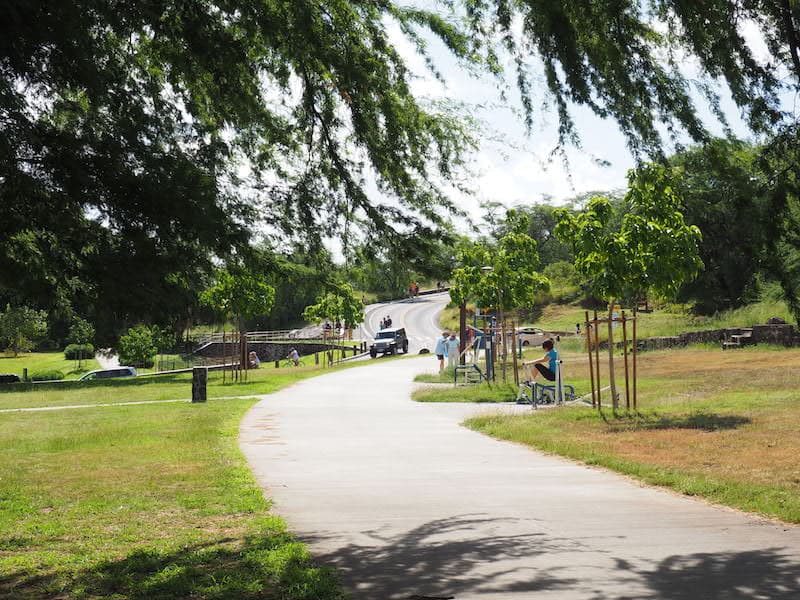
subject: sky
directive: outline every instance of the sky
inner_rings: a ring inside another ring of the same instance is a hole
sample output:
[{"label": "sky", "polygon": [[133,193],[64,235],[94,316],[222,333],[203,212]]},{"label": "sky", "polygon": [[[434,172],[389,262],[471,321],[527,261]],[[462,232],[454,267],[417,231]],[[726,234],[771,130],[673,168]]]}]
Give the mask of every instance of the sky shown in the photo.
[{"label": "sky", "polygon": [[[557,117],[552,110],[536,110],[533,130],[528,134],[518,113],[521,108],[514,84],[507,86],[509,101],[501,100],[498,81],[488,75],[476,78],[460,67],[442,43],[427,35],[429,53],[445,80],[443,84],[428,72],[423,59],[395,25],[388,23],[388,30],[391,38],[415,76],[412,82],[412,89],[418,98],[434,101],[447,100],[467,105],[480,120],[485,128],[480,145],[470,164],[472,196],[452,192],[458,203],[476,221],[482,213],[480,203],[484,201],[500,202],[509,206],[546,201],[557,204],[585,192],[621,189],[626,186],[626,174],[635,162],[616,123],[596,116],[587,108],[573,106],[573,115],[581,140],[582,148],[571,147],[566,149],[567,164],[559,157],[551,154],[557,144]],[[721,87],[722,107],[736,136],[748,139],[749,132],[725,89]],[[721,134],[722,128],[705,107],[705,101],[697,94],[696,103],[700,114],[705,116],[708,128],[714,133]],[[767,51],[754,28],[745,32],[757,55]],[[697,66],[687,59],[684,74],[690,78],[698,78]],[[541,73],[533,61],[530,71],[535,78]],[[541,106],[547,99],[543,94],[536,98]]]}]

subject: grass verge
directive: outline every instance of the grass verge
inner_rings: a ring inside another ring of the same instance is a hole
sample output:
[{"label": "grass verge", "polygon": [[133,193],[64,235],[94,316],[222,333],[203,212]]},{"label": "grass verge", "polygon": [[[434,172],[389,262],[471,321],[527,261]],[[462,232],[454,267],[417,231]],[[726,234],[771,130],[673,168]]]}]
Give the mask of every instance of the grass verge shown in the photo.
[{"label": "grass verge", "polygon": [[[191,397],[191,372],[161,376],[45,384],[16,384],[0,386],[0,409],[33,408],[37,407],[94,404],[109,404],[136,401],[187,399]],[[212,398],[268,394],[297,381],[318,375],[331,370],[313,364],[313,357],[310,365],[275,369],[271,364],[263,364],[260,369],[248,371],[248,381],[233,382],[228,373],[224,383],[222,371],[209,371],[208,396]],[[352,368],[364,363],[353,362],[336,365],[335,369]],[[380,360],[392,360],[396,357],[388,357]]]},{"label": "grass verge", "polygon": [[305,546],[292,538],[283,522],[271,513],[237,446],[238,423],[254,399],[211,400],[205,405],[177,404],[126,406],[47,413],[13,413],[0,416],[0,597],[20,600],[49,598],[63,600],[98,598],[182,599],[277,598],[331,600],[343,597],[333,573],[312,564]]},{"label": "grass verge", "polygon": [[[800,524],[800,443],[796,433],[800,418],[800,392],[797,388],[797,370],[800,365],[800,350],[758,349],[726,352],[698,348],[648,353],[641,357],[640,411],[615,413],[578,407],[519,415],[486,415],[469,420],[466,425],[483,433],[628,474],[651,484],[666,486],[685,494],[705,497],[715,502]],[[580,391],[587,390],[585,365],[568,364]]]},{"label": "grass verge", "polygon": [[516,387],[510,384],[499,383],[491,384],[482,383],[468,386],[453,386],[421,387],[413,392],[412,399],[419,402],[467,402],[490,403],[509,402],[514,401],[516,394]]},{"label": "grass verge", "polygon": [[101,368],[94,358],[81,361],[81,365],[79,369],[77,361],[65,359],[63,352],[33,352],[29,353],[23,353],[16,357],[0,355],[0,373],[12,373],[22,377],[23,369],[27,368],[30,377],[38,372],[51,371],[61,371],[69,379],[75,379],[88,371]]}]

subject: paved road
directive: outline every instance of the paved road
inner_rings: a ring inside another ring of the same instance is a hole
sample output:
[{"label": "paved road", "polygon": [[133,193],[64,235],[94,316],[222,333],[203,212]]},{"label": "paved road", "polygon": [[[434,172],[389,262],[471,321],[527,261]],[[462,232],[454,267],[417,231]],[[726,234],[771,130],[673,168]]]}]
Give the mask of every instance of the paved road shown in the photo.
[{"label": "paved road", "polygon": [[487,600],[548,599],[800,599],[800,528],[770,523],[754,517],[640,485],[616,474],[586,467],[477,434],[459,425],[467,415],[487,410],[473,405],[429,405],[409,401],[413,374],[436,367],[431,356],[397,361],[378,361],[369,367],[338,372],[308,380],[266,398],[249,412],[241,426],[241,445],[261,485],[290,526],[323,562],[338,568],[355,599],[374,600],[432,596]]},{"label": "paved road", "polygon": [[380,321],[388,315],[393,319],[392,327],[405,327],[409,341],[409,353],[417,353],[422,348],[434,349],[436,338],[441,332],[438,320],[441,310],[450,300],[448,292],[421,296],[413,300],[403,300],[384,303],[371,304],[365,307],[365,323],[361,325],[356,333],[356,337],[371,340],[379,329]]}]

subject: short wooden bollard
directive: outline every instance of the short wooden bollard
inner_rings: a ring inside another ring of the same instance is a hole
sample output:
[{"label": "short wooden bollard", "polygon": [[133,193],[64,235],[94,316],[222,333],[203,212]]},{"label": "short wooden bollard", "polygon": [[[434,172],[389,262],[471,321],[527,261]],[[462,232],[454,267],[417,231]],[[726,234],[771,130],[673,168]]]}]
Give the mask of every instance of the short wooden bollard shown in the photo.
[{"label": "short wooden bollard", "polygon": [[22,379],[24,382],[28,382],[28,370],[27,368],[23,368],[23,372]]},{"label": "short wooden bollard", "polygon": [[207,391],[208,371],[208,367],[194,367],[192,371],[192,403],[202,403],[207,401]]},{"label": "short wooden bollard", "polygon": [[279,368],[280,364],[278,360],[275,360],[274,363],[276,369]]},{"label": "short wooden bollard", "polygon": [[315,364],[315,365],[319,365],[319,354],[318,352],[314,354]]}]

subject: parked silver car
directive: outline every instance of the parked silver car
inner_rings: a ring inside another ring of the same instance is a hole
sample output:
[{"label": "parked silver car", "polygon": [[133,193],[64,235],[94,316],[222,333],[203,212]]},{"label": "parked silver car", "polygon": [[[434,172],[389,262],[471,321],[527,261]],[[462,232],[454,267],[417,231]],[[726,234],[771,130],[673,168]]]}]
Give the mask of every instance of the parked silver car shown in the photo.
[{"label": "parked silver car", "polygon": [[96,370],[90,371],[79,378],[79,381],[114,378],[134,377],[137,376],[137,372],[134,367],[126,366],[121,366],[115,368]]}]

